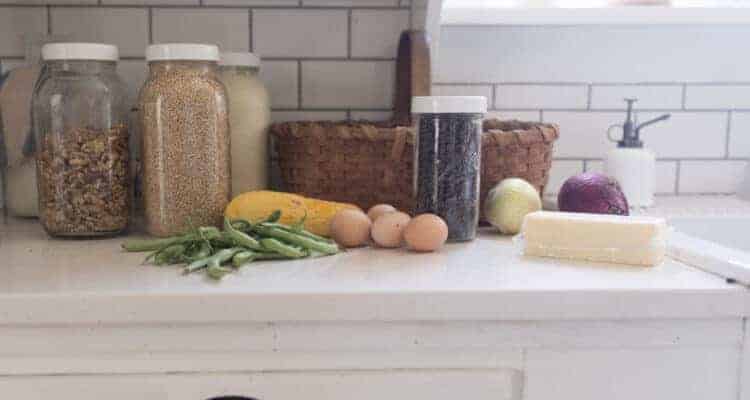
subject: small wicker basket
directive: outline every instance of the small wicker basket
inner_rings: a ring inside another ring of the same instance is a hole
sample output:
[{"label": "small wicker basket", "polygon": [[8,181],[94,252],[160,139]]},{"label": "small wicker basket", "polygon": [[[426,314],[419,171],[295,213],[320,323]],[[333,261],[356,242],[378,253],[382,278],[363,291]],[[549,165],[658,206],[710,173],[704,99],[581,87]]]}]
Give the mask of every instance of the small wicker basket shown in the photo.
[{"label": "small wicker basket", "polygon": [[[414,129],[394,125],[387,123],[357,122],[307,122],[275,123],[271,129],[277,152],[283,190],[323,199],[354,203],[365,209],[379,203],[387,203],[403,210],[412,210],[414,205],[413,187]],[[498,182],[508,177],[519,177],[528,181],[542,193],[547,182],[551,165],[553,144],[560,134],[556,125],[518,121],[503,121],[492,119],[485,121],[482,141],[481,200],[485,199],[490,189]]]}]

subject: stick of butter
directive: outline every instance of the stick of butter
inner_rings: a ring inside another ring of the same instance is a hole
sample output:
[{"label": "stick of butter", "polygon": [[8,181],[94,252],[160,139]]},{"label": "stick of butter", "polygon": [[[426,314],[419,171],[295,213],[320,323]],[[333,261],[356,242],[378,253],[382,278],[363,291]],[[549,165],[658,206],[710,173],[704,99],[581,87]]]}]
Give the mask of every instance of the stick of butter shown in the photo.
[{"label": "stick of butter", "polygon": [[668,230],[665,220],[661,218],[539,211],[525,215],[522,231],[525,255],[637,265],[652,266],[659,264],[665,258]]}]

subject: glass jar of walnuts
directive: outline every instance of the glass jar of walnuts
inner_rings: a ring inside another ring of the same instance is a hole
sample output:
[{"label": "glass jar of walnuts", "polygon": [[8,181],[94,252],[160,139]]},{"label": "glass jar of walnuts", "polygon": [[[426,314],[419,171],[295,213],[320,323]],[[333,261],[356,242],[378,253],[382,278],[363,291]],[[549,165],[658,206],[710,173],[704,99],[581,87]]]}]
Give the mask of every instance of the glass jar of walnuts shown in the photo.
[{"label": "glass jar of walnuts", "polygon": [[32,122],[37,154],[37,170],[40,220],[45,230],[52,236],[77,237],[105,236],[118,234],[128,227],[130,219],[130,187],[127,112],[124,86],[116,72],[118,49],[113,45],[90,43],[55,43],[45,45],[42,49],[43,68],[32,98]]}]

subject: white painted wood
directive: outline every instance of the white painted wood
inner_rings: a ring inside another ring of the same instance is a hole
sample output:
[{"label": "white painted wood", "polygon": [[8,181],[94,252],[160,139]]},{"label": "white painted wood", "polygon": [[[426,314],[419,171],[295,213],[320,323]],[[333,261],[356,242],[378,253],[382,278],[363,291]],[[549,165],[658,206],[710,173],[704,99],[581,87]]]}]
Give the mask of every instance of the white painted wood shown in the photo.
[{"label": "white painted wood", "polygon": [[89,242],[83,251],[80,242],[50,240],[35,222],[14,220],[0,227],[0,258],[4,275],[0,283],[0,325],[197,322],[335,321],[564,320],[683,318],[731,318],[743,315],[746,292],[741,288],[728,284],[722,279],[669,259],[656,268],[642,268],[522,257],[510,238],[486,233],[471,243],[453,244],[434,254],[416,254],[404,250],[358,249],[331,257],[297,261],[258,263],[218,283],[197,275],[183,277],[176,268],[157,268],[142,265],[143,254],[123,254],[119,248],[122,238]]},{"label": "white painted wood", "polygon": [[750,326],[750,322],[746,317],[744,320],[743,332],[744,336],[743,346],[741,350],[741,360],[738,372],[739,380],[739,393],[738,400],[750,400]]},{"label": "white painted wood", "polygon": [[683,400],[733,400],[737,398],[739,357],[739,348],[735,346],[725,347],[701,347],[690,349],[672,349],[572,350],[532,350],[527,353],[526,365],[525,400],[573,399],[586,400],[678,399]]},{"label": "white painted wood", "polygon": [[582,8],[514,8],[486,7],[446,8],[443,12],[442,25],[449,25],[666,25],[711,24],[719,25],[730,24],[742,24],[750,22],[750,8],[684,8],[644,6],[642,7]]},{"label": "white painted wood", "polygon": [[347,400],[416,399],[449,400],[461,398],[476,400],[520,400],[520,378],[518,373],[512,370],[478,371],[458,371],[451,371],[324,372],[310,373],[256,373],[252,374],[166,375],[49,377],[0,378],[0,392],[4,397],[28,400],[189,400],[205,400],[224,395],[238,395],[252,397],[262,400],[291,399],[326,400]]},{"label": "white painted wood", "polygon": [[354,323],[192,324],[41,326],[0,327],[0,374],[99,373],[133,373],[174,371],[193,372],[247,370],[267,370],[409,368],[521,368],[522,350],[540,348],[690,348],[698,346],[740,346],[743,340],[741,319],[721,320],[521,322],[472,322]]}]

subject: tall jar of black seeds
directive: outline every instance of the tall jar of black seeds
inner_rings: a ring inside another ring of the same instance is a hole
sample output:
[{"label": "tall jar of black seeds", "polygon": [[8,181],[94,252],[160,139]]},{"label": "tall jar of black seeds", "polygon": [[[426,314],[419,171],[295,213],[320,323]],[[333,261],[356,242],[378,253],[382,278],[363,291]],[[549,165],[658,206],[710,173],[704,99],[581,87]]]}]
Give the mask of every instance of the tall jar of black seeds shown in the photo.
[{"label": "tall jar of black seeds", "polygon": [[475,238],[479,215],[479,208],[482,119],[487,107],[485,97],[461,96],[427,96],[412,98],[412,112],[416,115],[417,132],[415,150],[415,164],[414,184],[416,199],[415,213],[434,213],[443,218],[447,224],[449,232],[448,241],[467,241]]}]

